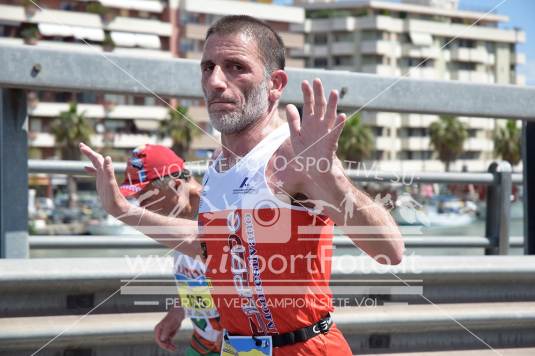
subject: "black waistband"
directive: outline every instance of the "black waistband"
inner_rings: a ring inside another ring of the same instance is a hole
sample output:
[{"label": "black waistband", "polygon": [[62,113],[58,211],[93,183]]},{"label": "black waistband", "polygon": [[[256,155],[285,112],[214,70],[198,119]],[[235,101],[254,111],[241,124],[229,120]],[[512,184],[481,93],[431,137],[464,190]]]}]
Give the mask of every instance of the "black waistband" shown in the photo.
[{"label": "black waistband", "polygon": [[[281,347],[301,342],[304,342],[320,334],[326,334],[333,325],[333,321],[329,313],[328,315],[316,323],[307,327],[302,328],[288,333],[271,335],[272,339],[273,347]],[[253,335],[253,339],[255,338]]]}]

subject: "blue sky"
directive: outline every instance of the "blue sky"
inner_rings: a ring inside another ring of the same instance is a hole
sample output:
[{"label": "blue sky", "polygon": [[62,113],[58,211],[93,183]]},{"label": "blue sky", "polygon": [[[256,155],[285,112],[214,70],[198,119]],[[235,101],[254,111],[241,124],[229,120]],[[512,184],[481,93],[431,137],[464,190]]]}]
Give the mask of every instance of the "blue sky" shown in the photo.
[{"label": "blue sky", "polygon": [[[509,17],[509,22],[501,26],[505,28],[520,27],[526,34],[526,43],[519,45],[518,51],[526,54],[526,64],[519,66],[519,72],[526,76],[527,84],[535,86],[535,0],[460,0],[460,9],[483,11],[489,11],[500,3],[495,12]],[[285,4],[291,4],[292,0],[275,0],[274,3]]]}]

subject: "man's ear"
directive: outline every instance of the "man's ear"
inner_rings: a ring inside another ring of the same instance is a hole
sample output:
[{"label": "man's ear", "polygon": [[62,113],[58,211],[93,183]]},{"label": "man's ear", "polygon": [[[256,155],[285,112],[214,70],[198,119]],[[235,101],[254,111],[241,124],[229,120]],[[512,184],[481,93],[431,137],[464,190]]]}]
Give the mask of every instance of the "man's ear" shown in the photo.
[{"label": "man's ear", "polygon": [[288,83],[288,77],[285,71],[279,69],[272,72],[270,80],[271,85],[269,95],[269,99],[272,103],[278,101],[281,96],[283,91]]},{"label": "man's ear", "polygon": [[183,184],[182,180],[179,178],[174,178],[174,179],[169,181],[169,188],[171,188],[176,191],[180,188],[181,184]]}]

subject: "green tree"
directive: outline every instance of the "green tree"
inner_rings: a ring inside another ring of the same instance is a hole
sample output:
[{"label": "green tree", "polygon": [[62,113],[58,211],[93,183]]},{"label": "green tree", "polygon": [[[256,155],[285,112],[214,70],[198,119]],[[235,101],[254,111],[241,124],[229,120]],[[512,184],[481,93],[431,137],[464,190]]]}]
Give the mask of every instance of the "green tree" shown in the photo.
[{"label": "green tree", "polygon": [[521,130],[517,127],[516,120],[507,120],[505,127],[501,127],[497,126],[494,132],[494,151],[495,155],[509,162],[513,166],[517,165],[521,159]]},{"label": "green tree", "polygon": [[[60,149],[60,155],[62,160],[80,160],[81,156],[79,149],[80,142],[82,142],[90,144],[90,139],[93,132],[92,126],[85,117],[84,113],[78,113],[77,107],[77,103],[71,102],[67,111],[60,113],[59,117],[54,120],[51,126],[51,130],[55,138],[56,147]],[[77,189],[76,182],[73,176],[68,176],[69,207],[74,208],[77,202]]]},{"label": "green tree", "polygon": [[374,139],[373,134],[370,128],[362,122],[360,113],[355,113],[346,120],[345,126],[340,136],[338,144],[338,154],[341,159],[351,161],[360,162],[370,157],[374,149]]},{"label": "green tree", "polygon": [[448,173],[450,169],[450,164],[456,160],[463,152],[464,143],[468,136],[468,131],[465,124],[461,122],[457,117],[447,115],[449,116],[441,116],[438,121],[432,123],[429,128],[430,140],[433,147],[439,158],[445,165],[445,169]]},{"label": "green tree", "polygon": [[182,106],[177,106],[176,110],[169,110],[168,116],[166,120],[161,121],[159,132],[160,137],[170,137],[172,141],[172,150],[182,157],[186,157],[186,155],[190,150],[193,139],[200,134],[199,129],[193,124],[194,120],[189,114],[187,108]]}]

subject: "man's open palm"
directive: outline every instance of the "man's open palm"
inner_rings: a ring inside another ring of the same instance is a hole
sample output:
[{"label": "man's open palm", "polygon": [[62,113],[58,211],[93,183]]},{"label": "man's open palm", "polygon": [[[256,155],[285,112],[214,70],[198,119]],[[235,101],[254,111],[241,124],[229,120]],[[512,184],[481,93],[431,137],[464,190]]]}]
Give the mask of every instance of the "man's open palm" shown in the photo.
[{"label": "man's open palm", "polygon": [[96,177],[96,188],[103,208],[110,214],[116,217],[122,214],[129,204],[120,192],[115,176],[112,161],[109,156],[105,158],[100,154],[96,152],[86,145],[81,142],[80,147],[81,153],[85,155],[91,162],[93,166],[86,166],[85,168],[86,172]]},{"label": "man's open palm", "polygon": [[295,155],[305,158],[312,157],[317,163],[320,158],[327,159],[331,163],[336,155],[337,145],[339,137],[343,129],[346,117],[345,114],[337,114],[338,94],[335,90],[331,91],[328,101],[326,101],[322,84],[319,79],[315,79],[312,87],[306,80],[302,84],[302,89],[304,102],[303,109],[303,117],[301,121],[297,108],[293,105],[288,105],[286,108],[287,117],[291,135],[290,139]]}]

